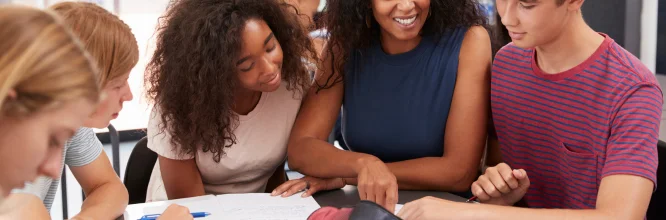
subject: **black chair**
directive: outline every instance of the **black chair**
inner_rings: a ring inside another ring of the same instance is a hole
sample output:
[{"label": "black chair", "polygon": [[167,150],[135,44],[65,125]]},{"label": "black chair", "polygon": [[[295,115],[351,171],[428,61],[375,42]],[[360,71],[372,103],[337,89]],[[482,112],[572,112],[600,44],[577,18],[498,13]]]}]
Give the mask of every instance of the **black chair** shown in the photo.
[{"label": "black chair", "polygon": [[653,193],[648,209],[647,216],[647,220],[661,220],[666,218],[666,161],[666,142],[659,140],[658,145],[659,166],[657,172],[657,182],[658,186],[656,192]]},{"label": "black chair", "polygon": [[129,195],[129,204],[144,203],[146,198],[146,194],[152,171],[158,157],[156,153],[147,148],[147,139],[145,136],[137,143],[132,151],[126,166],[124,180],[124,184],[128,191]]}]

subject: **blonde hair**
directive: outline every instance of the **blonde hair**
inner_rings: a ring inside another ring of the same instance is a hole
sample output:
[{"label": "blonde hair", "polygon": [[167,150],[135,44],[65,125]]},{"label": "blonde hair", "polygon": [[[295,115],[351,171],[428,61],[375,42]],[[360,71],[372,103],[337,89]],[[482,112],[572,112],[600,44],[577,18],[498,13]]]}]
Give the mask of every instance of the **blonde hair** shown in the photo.
[{"label": "blonde hair", "polygon": [[130,27],[117,17],[101,7],[93,3],[83,2],[62,2],[49,7],[63,18],[66,25],[68,25],[84,45],[85,48],[97,62],[100,72],[99,85],[103,87],[111,80],[130,72],[133,67],[137,64],[139,57],[138,45],[135,37],[132,33]]},{"label": "blonde hair", "polygon": [[[32,8],[17,6],[0,6],[0,50],[0,100],[0,111],[6,115],[27,115],[43,109],[56,107],[63,102],[83,97],[95,105],[99,99],[100,90],[97,84],[97,69],[92,61],[76,38],[54,13]],[[16,97],[10,99],[6,98],[11,90],[16,91]]]}]

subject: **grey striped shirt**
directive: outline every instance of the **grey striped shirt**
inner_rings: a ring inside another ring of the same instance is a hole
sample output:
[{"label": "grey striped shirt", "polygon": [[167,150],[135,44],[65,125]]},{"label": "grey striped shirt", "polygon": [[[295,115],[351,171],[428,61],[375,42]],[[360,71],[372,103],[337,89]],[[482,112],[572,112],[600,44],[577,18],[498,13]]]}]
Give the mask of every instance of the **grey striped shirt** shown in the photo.
[{"label": "grey striped shirt", "polygon": [[[71,167],[77,167],[89,164],[99,157],[104,148],[101,143],[97,138],[94,132],[91,128],[85,128],[81,127],[76,133],[65,145],[63,155],[61,170],[62,171],[65,163],[66,164]],[[52,205],[59,185],[60,179],[53,180],[53,179],[46,177],[39,177],[35,182],[27,184],[23,189],[13,190],[12,193],[26,193],[35,195],[42,199],[45,206],[49,212]]]}]

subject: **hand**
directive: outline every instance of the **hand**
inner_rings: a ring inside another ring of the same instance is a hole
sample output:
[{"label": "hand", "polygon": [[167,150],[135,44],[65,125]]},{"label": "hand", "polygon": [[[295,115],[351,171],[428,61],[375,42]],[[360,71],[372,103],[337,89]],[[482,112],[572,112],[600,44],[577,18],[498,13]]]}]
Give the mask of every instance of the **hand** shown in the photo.
[{"label": "hand", "polygon": [[193,219],[193,217],[190,212],[188,208],[186,207],[174,204],[171,204],[160,216],[157,220],[184,220]]},{"label": "hand", "polygon": [[421,220],[438,219],[436,220],[453,219],[459,219],[461,218],[454,216],[460,212],[461,204],[464,205],[466,204],[462,203],[453,202],[432,197],[424,197],[424,198],[407,203],[403,207],[397,215],[399,218],[406,220],[416,219]]},{"label": "hand", "polygon": [[393,213],[398,200],[398,186],[396,177],[383,162],[377,159],[373,159],[365,163],[358,173],[357,182],[360,199],[375,202]]},{"label": "hand", "polygon": [[293,195],[299,192],[305,191],[300,197],[307,197],[312,195],[320,191],[338,189],[343,187],[347,185],[342,178],[336,178],[324,179],[313,177],[307,176],[300,179],[288,181],[277,187],[271,194],[271,196],[276,196],[280,195],[283,197],[288,197]]},{"label": "hand", "polygon": [[501,163],[496,166],[487,168],[484,174],[479,177],[471,186],[471,190],[481,203],[510,206],[519,201],[526,193],[530,185],[529,179],[525,170],[521,169],[512,170],[506,163]]}]

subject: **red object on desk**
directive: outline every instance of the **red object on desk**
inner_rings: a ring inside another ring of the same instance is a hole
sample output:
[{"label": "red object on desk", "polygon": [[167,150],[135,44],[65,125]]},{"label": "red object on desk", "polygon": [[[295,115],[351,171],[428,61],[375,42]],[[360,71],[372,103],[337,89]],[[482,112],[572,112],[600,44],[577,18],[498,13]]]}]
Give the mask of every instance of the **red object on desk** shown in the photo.
[{"label": "red object on desk", "polygon": [[308,217],[308,220],[348,220],[350,216],[353,209],[349,208],[344,208],[340,209],[332,207],[324,207],[317,210]]}]

